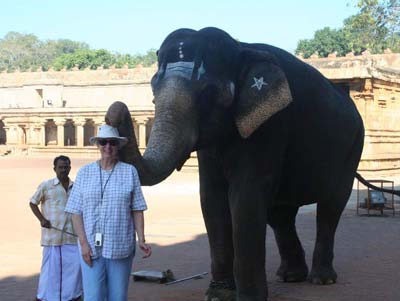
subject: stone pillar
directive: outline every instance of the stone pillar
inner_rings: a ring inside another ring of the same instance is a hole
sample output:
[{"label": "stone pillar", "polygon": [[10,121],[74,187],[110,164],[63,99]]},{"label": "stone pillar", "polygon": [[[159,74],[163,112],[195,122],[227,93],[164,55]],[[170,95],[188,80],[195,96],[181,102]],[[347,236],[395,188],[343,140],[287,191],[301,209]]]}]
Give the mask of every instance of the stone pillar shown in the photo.
[{"label": "stone pillar", "polygon": [[20,145],[26,145],[27,139],[26,126],[24,125],[18,125],[17,128],[17,144]]},{"label": "stone pillar", "polygon": [[8,127],[5,127],[7,134],[7,144],[12,145],[18,145],[19,141],[18,140],[18,135],[17,126],[13,125],[11,125],[7,128]]},{"label": "stone pillar", "polygon": [[43,148],[46,144],[46,126],[45,128],[46,122],[44,122],[40,124],[40,146],[43,146]]},{"label": "stone pillar", "polygon": [[57,127],[57,146],[61,147],[64,146],[64,131],[65,119],[56,119],[54,121]]},{"label": "stone pillar", "polygon": [[34,128],[33,128],[32,124],[28,124],[25,128],[26,137],[26,141],[27,145],[30,145],[35,144]]},{"label": "stone pillar", "polygon": [[85,119],[74,119],[74,121],[76,129],[76,137],[77,141],[76,146],[79,147],[84,147],[84,128],[83,126],[85,125],[86,121]]},{"label": "stone pillar", "polygon": [[104,120],[104,116],[100,117],[102,118],[94,118],[92,119],[94,123],[94,135],[96,136],[98,133],[99,127],[105,123]]},{"label": "stone pillar", "polygon": [[44,144],[44,138],[42,138],[42,126],[43,128],[44,131],[44,124],[43,127],[40,122],[38,123],[34,123],[31,128],[30,140],[29,140],[31,145],[38,145],[43,146]]},{"label": "stone pillar", "polygon": [[135,117],[136,123],[137,123],[139,128],[138,131],[138,135],[137,140],[139,148],[140,148],[144,149],[146,146],[146,124],[148,120],[148,118],[144,116],[139,116],[141,117]]}]

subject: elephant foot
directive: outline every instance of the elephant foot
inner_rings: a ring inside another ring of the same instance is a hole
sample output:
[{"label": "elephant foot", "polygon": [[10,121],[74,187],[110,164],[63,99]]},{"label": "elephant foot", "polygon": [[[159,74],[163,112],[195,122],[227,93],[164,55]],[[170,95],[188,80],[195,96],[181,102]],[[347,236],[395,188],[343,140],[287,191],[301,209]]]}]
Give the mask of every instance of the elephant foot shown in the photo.
[{"label": "elephant foot", "polygon": [[216,281],[212,280],[206,293],[205,300],[206,301],[235,301],[236,299],[236,290],[235,285],[233,281]]},{"label": "elephant foot", "polygon": [[276,273],[277,279],[277,281],[284,282],[298,282],[305,281],[307,278],[308,272],[308,268],[305,262],[300,264],[292,265],[281,263],[281,265],[277,271]]},{"label": "elephant foot", "polygon": [[311,283],[321,285],[327,285],[336,283],[337,275],[335,271],[332,267],[320,267],[316,268],[313,268],[308,278]]}]

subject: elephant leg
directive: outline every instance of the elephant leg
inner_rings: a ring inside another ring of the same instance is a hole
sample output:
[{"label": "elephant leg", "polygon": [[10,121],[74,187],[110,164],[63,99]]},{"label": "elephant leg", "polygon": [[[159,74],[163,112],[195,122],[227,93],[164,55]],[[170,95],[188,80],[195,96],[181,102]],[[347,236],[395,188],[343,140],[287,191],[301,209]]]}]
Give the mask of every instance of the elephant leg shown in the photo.
[{"label": "elephant leg", "polygon": [[295,219],[298,211],[298,207],[286,206],[277,206],[272,208],[268,209],[268,224],[273,228],[281,259],[281,264],[276,274],[279,280],[285,282],[297,282],[306,280],[308,273],[308,268],[305,259],[305,254],[297,234],[295,224]]},{"label": "elephant leg", "polygon": [[314,249],[312,267],[309,277],[310,281],[315,284],[331,284],[336,282],[337,275],[333,267],[334,249],[334,239],[338,223],[341,215],[346,205],[351,193],[355,175],[362,152],[364,131],[363,128],[360,128],[354,140],[353,146],[348,155],[348,159],[344,163],[341,168],[336,165],[333,169],[325,168],[331,171],[331,175],[335,175],[336,182],[329,185],[334,188],[325,188],[327,198],[318,200],[317,209],[317,235]]},{"label": "elephant leg", "polygon": [[211,151],[199,151],[198,154],[199,165],[201,205],[210,247],[212,280],[211,280],[209,288],[206,293],[206,300],[232,301],[235,300],[235,284],[233,274],[233,250],[231,217],[227,193],[228,187],[226,182],[223,177],[217,160],[215,152]]},{"label": "elephant leg", "polygon": [[[265,244],[267,215],[266,208],[266,200],[261,198],[262,192],[255,187],[247,187],[250,189],[246,189],[240,193],[230,193],[230,200],[232,216],[234,247],[234,271],[237,294],[237,300],[244,301],[263,301],[267,299],[268,293],[265,266]],[[236,190],[240,183],[235,183],[232,190]],[[243,182],[250,186],[248,181],[244,177]]]},{"label": "elephant leg", "polygon": [[333,267],[333,260],[334,256],[333,252],[334,246],[334,240],[335,234],[340,217],[346,205],[352,189],[353,177],[347,176],[348,177],[343,176],[341,181],[338,181],[337,190],[336,192],[332,192],[330,197],[319,201],[317,205],[317,235],[314,249],[312,265],[312,269],[309,275],[309,280],[315,284],[331,284],[336,283],[337,275]]}]

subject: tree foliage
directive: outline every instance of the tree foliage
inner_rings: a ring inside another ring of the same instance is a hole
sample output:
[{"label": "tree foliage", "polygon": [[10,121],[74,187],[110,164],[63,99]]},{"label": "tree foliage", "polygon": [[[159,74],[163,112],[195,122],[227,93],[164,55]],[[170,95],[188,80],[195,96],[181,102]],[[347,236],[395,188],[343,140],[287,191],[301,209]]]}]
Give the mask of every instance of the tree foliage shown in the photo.
[{"label": "tree foliage", "polygon": [[326,27],[322,29],[317,31],[316,31],[314,35],[314,39],[310,40],[300,40],[297,47],[296,51],[297,55],[301,53],[304,57],[309,57],[314,54],[324,57],[328,56],[328,54],[336,52],[337,56],[343,56],[351,50],[346,42],[343,30],[337,30]]},{"label": "tree foliage", "polygon": [[367,49],[373,53],[382,53],[386,48],[390,48],[393,52],[400,52],[400,0],[385,0],[381,1],[375,0],[358,0],[356,6],[360,9],[358,13],[344,20],[342,29],[332,29],[328,27],[321,30],[316,31],[313,38],[308,40],[300,40],[295,51],[296,54],[302,54],[306,59],[315,53],[321,57],[325,57],[330,53],[336,52],[338,56],[342,56],[349,52],[356,54],[360,54]]},{"label": "tree foliage", "polygon": [[104,49],[94,50],[89,48],[86,43],[77,42],[65,39],[41,41],[34,34],[23,34],[16,32],[8,32],[0,42],[0,71],[12,72],[16,70],[25,71],[30,70],[35,71],[39,69],[46,70],[52,67],[56,70],[77,68],[82,69],[88,68],[92,69],[96,69],[100,66],[107,68],[114,65],[118,68],[125,66],[132,68],[140,64],[146,67],[154,64],[157,60],[156,51],[151,48],[145,55],[137,54],[136,55],[112,53]]},{"label": "tree foliage", "polygon": [[97,50],[85,49],[80,49],[73,53],[69,54],[65,54],[55,59],[52,65],[56,70],[60,70],[64,68],[68,70],[74,67],[81,69],[89,68],[94,70],[101,66],[106,69],[113,65],[117,68],[121,68],[125,66],[132,68],[140,64],[146,67],[153,65],[157,60],[156,51],[153,49],[149,50],[146,55],[113,54],[104,49]]},{"label": "tree foliage", "polygon": [[17,69],[24,71],[31,69],[35,70],[41,67],[43,70],[47,70],[51,65],[55,58],[67,53],[72,53],[79,49],[88,49],[88,45],[84,43],[76,42],[70,40],[62,39],[56,41],[52,40],[44,41],[39,40],[34,34],[23,34],[16,32],[8,32],[3,39],[0,39],[0,71],[6,70],[11,72]]}]

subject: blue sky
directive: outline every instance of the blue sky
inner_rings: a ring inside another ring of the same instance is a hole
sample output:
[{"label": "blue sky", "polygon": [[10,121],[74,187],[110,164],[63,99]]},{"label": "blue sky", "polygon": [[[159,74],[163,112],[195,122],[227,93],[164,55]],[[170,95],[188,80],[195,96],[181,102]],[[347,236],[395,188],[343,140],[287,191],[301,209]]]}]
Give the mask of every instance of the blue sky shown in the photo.
[{"label": "blue sky", "polygon": [[111,1],[93,0],[30,0],[2,0],[0,4],[0,38],[10,31],[35,34],[40,40],[64,38],[88,43],[94,49],[104,48],[114,52],[135,54],[144,53],[151,48],[157,49],[165,38],[171,31],[183,27],[197,29],[209,26],[218,27],[226,31],[233,37],[245,42],[267,43],[293,52],[299,40],[312,38],[315,31],[324,27],[338,28],[342,27],[344,19],[357,12],[355,6],[356,0],[282,0],[278,1],[258,0],[199,0],[193,1],[163,0],[115,0]]}]

